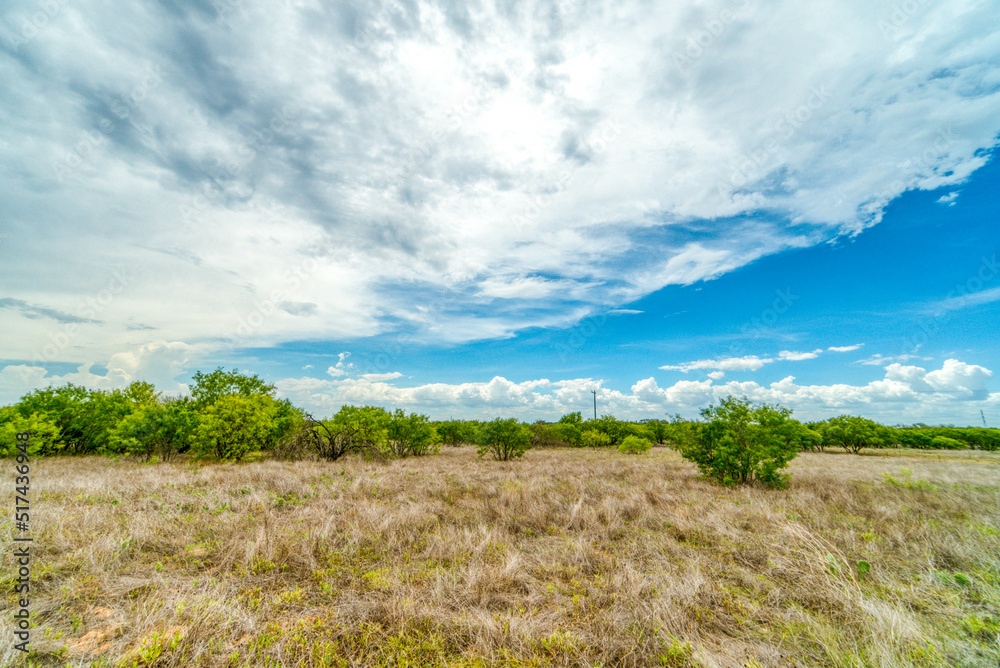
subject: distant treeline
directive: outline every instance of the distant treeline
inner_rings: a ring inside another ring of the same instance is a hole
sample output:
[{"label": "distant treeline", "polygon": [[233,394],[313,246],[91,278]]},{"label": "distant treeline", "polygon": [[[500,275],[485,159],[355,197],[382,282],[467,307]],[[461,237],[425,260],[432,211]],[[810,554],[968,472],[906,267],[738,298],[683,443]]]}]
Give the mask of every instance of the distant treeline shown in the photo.
[{"label": "distant treeline", "polygon": [[[318,457],[335,459],[352,451],[375,457],[401,457],[434,453],[443,445],[475,444],[482,453],[501,460],[521,456],[530,447],[613,447],[629,453],[641,453],[654,443],[688,451],[712,440],[718,415],[710,408],[702,412],[703,420],[693,421],[674,416],[662,420],[624,421],[608,415],[586,421],[578,411],[561,417],[557,422],[526,424],[514,419],[432,421],[425,415],[371,406],[346,406],[336,414],[319,420],[275,395],[275,387],[254,376],[219,368],[209,373],[196,372],[189,397],[165,397],[150,383],[136,382],[121,390],[92,390],[70,384],[31,391],[12,406],[0,408],[0,455],[11,456],[15,446],[15,432],[30,431],[32,454],[100,454],[166,460],[183,453],[226,460],[244,460],[268,455],[287,458]],[[746,420],[763,428],[786,449],[821,451],[830,446],[857,452],[864,448],[903,447],[907,448],[1000,450],[1000,429],[935,427],[923,425],[888,427],[860,417],[842,415],[820,422],[802,423],[790,418],[791,410],[771,406],[772,411]]]}]

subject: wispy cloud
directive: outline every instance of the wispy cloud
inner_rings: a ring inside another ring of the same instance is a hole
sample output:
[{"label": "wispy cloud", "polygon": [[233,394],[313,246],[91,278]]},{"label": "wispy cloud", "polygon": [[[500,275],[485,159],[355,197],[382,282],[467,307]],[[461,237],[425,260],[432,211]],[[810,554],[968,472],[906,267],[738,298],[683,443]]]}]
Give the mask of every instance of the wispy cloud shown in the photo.
[{"label": "wispy cloud", "polygon": [[99,323],[99,320],[84,317],[66,313],[57,309],[31,304],[23,300],[12,298],[0,298],[0,309],[17,310],[24,316],[31,319],[44,318],[50,319],[62,324],[87,323]]},{"label": "wispy cloud", "polygon": [[936,203],[949,206],[953,206],[956,202],[960,192],[954,191],[937,199]]},{"label": "wispy cloud", "polygon": [[817,349],[810,352],[805,352],[784,350],[779,353],[778,359],[789,361],[800,361],[814,359],[820,355],[823,351],[822,349]]},{"label": "wispy cloud", "polygon": [[761,358],[755,355],[701,360],[687,362],[676,365],[667,365],[658,367],[662,370],[678,370],[686,373],[695,370],[740,371],[756,371],[775,360],[768,358]]},{"label": "wispy cloud", "polygon": [[[802,351],[782,350],[776,356],[762,357],[754,355],[708,359],[686,362],[678,364],[661,366],[660,370],[677,370],[686,373],[690,371],[710,369],[720,372],[731,371],[757,371],[766,365],[781,361],[794,362],[816,359],[825,351],[821,348],[810,351]],[[826,350],[841,351],[858,349],[863,344],[858,344],[854,346],[831,347]],[[717,379],[723,377],[709,374],[710,378]]]},{"label": "wispy cloud", "polygon": [[849,352],[860,349],[866,344],[861,343],[845,346],[830,346],[827,350],[831,352]]},{"label": "wispy cloud", "polygon": [[1000,287],[998,287],[953,297],[936,302],[931,306],[931,310],[938,312],[943,311],[953,311],[994,302],[1000,301]]}]

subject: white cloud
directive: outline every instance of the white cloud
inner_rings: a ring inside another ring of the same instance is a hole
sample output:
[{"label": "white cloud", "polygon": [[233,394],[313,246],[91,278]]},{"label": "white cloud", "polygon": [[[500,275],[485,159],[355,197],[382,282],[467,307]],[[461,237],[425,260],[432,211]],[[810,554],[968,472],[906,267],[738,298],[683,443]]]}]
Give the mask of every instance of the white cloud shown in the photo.
[{"label": "white cloud", "polygon": [[348,375],[353,366],[353,364],[346,361],[349,356],[350,358],[350,352],[342,352],[338,354],[338,361],[335,365],[328,367],[327,374],[333,377],[340,377]]},{"label": "white cloud", "polygon": [[935,303],[932,307],[934,311],[952,311],[994,302],[1000,301],[1000,287],[980,291],[948,298]]},{"label": "white cloud", "polygon": [[[692,361],[674,365],[667,365],[658,367],[663,370],[678,370],[686,373],[693,370],[711,369],[718,372],[731,371],[756,371],[768,364],[778,361],[801,361],[814,359],[824,352],[822,348],[808,352],[783,350],[775,357],[761,357],[754,355]],[[709,374],[710,378],[717,379],[722,377]]]},{"label": "white cloud", "polygon": [[189,386],[175,379],[187,371],[191,363],[200,358],[201,354],[199,348],[180,342],[155,341],[127,351],[113,354],[105,365],[103,373],[91,371],[95,365],[91,363],[82,364],[74,371],[62,374],[49,375],[44,367],[29,365],[9,365],[0,370],[0,405],[13,402],[30,391],[52,385],[74,384],[92,388],[109,390],[123,388],[133,381],[150,381],[162,392],[175,395],[187,393]]},{"label": "white cloud", "polygon": [[715,380],[719,380],[725,377],[725,372],[717,370],[718,371],[712,371],[707,374],[708,378]]},{"label": "white cloud", "polygon": [[[139,4],[124,9],[82,0],[25,44],[0,55],[4,118],[0,133],[5,229],[34,231],[5,238],[0,276],[11,297],[53,312],[94,315],[67,336],[65,324],[4,311],[2,325],[19,334],[4,349],[10,359],[32,360],[52,337],[72,339],[56,361],[86,362],[159,340],[266,346],[285,341],[365,337],[403,321],[434,339],[462,340],[509,335],[524,327],[565,325],[565,299],[576,300],[575,318],[629,302],[663,286],[709,280],[770,253],[817,244],[838,233],[855,233],[879,221],[886,204],[905,190],[958,186],[984,162],[1000,130],[1000,95],[989,67],[998,54],[992,4],[950,0],[924,6],[897,28],[886,5],[855,0],[840,4],[699,2],[533,3],[509,10],[489,2],[473,8],[424,1],[315,8],[276,0],[245,6],[222,21],[200,13]],[[196,35],[203,48],[195,63],[177,35]],[[734,16],[717,35],[704,30],[725,9]],[[107,292],[115,270],[129,275],[121,290]],[[17,26],[19,9],[9,2],[0,15]],[[386,10],[400,20],[376,21]]]},{"label": "white cloud", "polygon": [[360,378],[367,381],[380,381],[391,380],[402,377],[404,375],[399,372],[391,372],[387,373],[374,373],[362,374]]},{"label": "white cloud", "polygon": [[710,369],[722,371],[756,371],[775,360],[768,358],[761,358],[755,355],[748,356],[723,358],[711,360],[698,360],[675,365],[667,365],[658,367],[663,370],[678,370],[686,373],[691,370]]},{"label": "white cloud", "polygon": [[902,354],[894,356],[883,356],[880,354],[876,354],[865,360],[861,360],[857,362],[863,365],[876,366],[884,366],[892,364],[905,362],[916,359],[923,360],[931,360],[931,357],[920,356],[915,354]]},{"label": "white cloud", "polygon": [[787,361],[800,361],[814,359],[824,351],[821,349],[817,349],[811,352],[801,352],[784,350],[779,353],[779,359]]},{"label": "white cloud", "polygon": [[845,346],[830,346],[827,350],[831,352],[850,352],[859,349],[866,344],[861,343]]},{"label": "white cloud", "polygon": [[970,365],[954,359],[946,359],[941,369],[927,373],[925,377],[926,382],[937,392],[956,392],[983,397],[987,392],[987,381],[993,377],[992,371],[977,365]]},{"label": "white cloud", "polygon": [[[481,418],[502,415],[527,419],[553,419],[576,410],[590,416],[593,404],[592,390],[597,390],[598,414],[610,413],[626,420],[677,413],[696,418],[699,410],[728,396],[747,396],[750,400],[781,404],[792,408],[800,419],[820,419],[842,413],[861,415],[892,424],[922,421],[932,423],[977,423],[979,409],[1000,410],[1000,393],[988,389],[994,373],[986,368],[949,358],[936,371],[894,363],[886,367],[884,378],[861,385],[798,385],[792,375],[766,386],[752,381],[713,382],[717,377],[699,381],[683,380],[662,388],[653,377],[639,380],[626,392],[605,387],[604,381],[587,378],[552,381],[543,379],[515,382],[499,376],[485,382],[434,383],[402,388],[390,382],[399,374],[367,374],[358,378],[285,378],[274,381],[279,394],[315,415],[330,415],[346,404],[370,404],[421,411],[441,420],[448,417]],[[64,375],[48,375],[44,368],[27,365],[8,365],[0,370],[0,399],[9,403],[34,388],[71,383],[102,389],[120,388],[137,379],[127,369],[109,366],[103,374],[93,372],[88,364]],[[174,384],[174,391],[186,391],[186,386]]]},{"label": "white cloud", "polygon": [[937,203],[949,206],[955,206],[956,200],[960,192],[954,191],[937,199],[936,202]]},{"label": "white cloud", "polygon": [[632,419],[661,416],[678,412],[691,417],[710,404],[730,395],[789,406],[800,419],[819,419],[843,413],[862,415],[891,424],[916,421],[954,423],[957,415],[973,424],[981,407],[1000,406],[1000,393],[989,394],[988,383],[994,376],[989,369],[951,359],[937,370],[893,364],[886,368],[884,378],[861,385],[798,385],[792,375],[766,386],[752,381],[713,382],[711,378],[699,381],[682,380],[661,388],[654,377],[640,379],[626,393],[605,387],[603,381],[588,378],[554,381],[544,379],[517,383],[498,376],[487,382],[441,383],[402,387],[386,382],[361,379],[336,380],[286,379],[276,382],[280,393],[318,413],[334,413],[341,405],[370,403],[427,412],[433,417],[486,417],[500,414],[529,419],[552,419],[576,410],[590,416],[593,404],[592,389],[597,391],[598,413]]}]

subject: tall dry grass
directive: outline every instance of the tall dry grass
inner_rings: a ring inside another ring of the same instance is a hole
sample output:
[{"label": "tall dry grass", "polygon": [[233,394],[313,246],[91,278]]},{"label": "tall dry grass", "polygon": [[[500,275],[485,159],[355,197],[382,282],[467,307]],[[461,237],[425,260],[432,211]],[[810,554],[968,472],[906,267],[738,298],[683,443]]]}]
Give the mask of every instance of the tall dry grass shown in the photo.
[{"label": "tall dry grass", "polygon": [[[33,465],[33,645],[39,666],[134,666],[997,666],[1000,661],[1000,456],[990,454],[857,456],[806,453],[794,461],[789,489],[723,488],[704,481],[675,453],[660,448],[640,457],[590,450],[531,451],[524,460],[507,463],[478,460],[471,448],[447,449],[439,455],[378,463],[351,458],[334,463],[170,464],[141,465],[98,458],[56,458]],[[0,666],[20,665],[5,621]],[[2,556],[4,591],[11,592],[11,549]],[[15,596],[7,595],[1,619],[11,620]]]}]

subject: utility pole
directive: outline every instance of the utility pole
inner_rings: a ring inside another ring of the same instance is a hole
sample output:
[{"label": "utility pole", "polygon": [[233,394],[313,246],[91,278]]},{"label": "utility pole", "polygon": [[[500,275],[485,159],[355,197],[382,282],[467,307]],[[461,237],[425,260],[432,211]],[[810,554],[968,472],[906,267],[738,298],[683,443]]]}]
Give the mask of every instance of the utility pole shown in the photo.
[{"label": "utility pole", "polygon": [[594,396],[594,416],[595,422],[597,419],[597,413],[596,394],[596,390],[592,390],[592,392]]},{"label": "utility pole", "polygon": [[981,416],[984,426],[988,428],[985,418],[985,416],[982,409],[981,408],[980,414],[981,412]]}]

